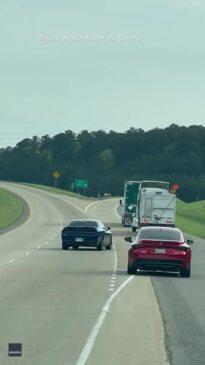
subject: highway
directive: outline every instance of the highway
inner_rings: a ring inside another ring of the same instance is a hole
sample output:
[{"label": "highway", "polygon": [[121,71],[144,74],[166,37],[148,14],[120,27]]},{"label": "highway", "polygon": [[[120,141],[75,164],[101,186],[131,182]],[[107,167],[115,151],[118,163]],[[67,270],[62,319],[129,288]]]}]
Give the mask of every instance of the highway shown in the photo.
[{"label": "highway", "polygon": [[[10,232],[0,236],[0,314],[0,361],[1,365],[20,363],[24,365],[36,365],[109,364],[149,364],[158,365],[166,363],[166,354],[164,348],[164,336],[162,322],[157,303],[149,277],[128,277],[126,273],[126,258],[128,246],[123,240],[124,231],[119,222],[119,218],[115,212],[117,200],[94,202],[89,200],[72,198],[59,195],[54,195],[32,188],[11,184],[1,183],[2,186],[15,192],[28,202],[31,211],[31,215],[25,224]],[[110,251],[104,250],[100,252],[95,250],[63,251],[61,247],[60,233],[62,226],[68,223],[71,219],[96,216],[103,219],[105,223],[113,228],[115,247]],[[23,347],[23,358],[15,359],[8,356],[8,342],[21,342]],[[146,353],[144,347],[146,341]]]},{"label": "highway", "polygon": [[[117,199],[96,201],[52,194],[36,189],[21,185],[2,183],[0,185],[20,195],[29,205],[31,214],[24,224],[0,236],[0,314],[0,364],[7,365],[18,363],[25,365],[84,365],[124,364],[155,365],[168,364],[166,350],[168,349],[169,358],[174,365],[203,365],[205,361],[205,317],[203,284],[204,280],[203,264],[204,250],[204,241],[198,239],[193,248],[193,276],[189,279],[183,279],[175,275],[150,275],[128,276],[126,272],[128,244],[123,240],[124,235],[130,235],[130,229],[122,227],[116,211]],[[61,247],[60,231],[72,218],[100,218],[105,224],[111,226],[114,238],[114,246],[112,251],[87,249],[63,251]],[[23,356],[19,359],[8,357],[8,342],[20,342],[23,346]]]},{"label": "highway", "polygon": [[205,259],[205,244],[204,240],[195,237],[191,237],[194,241],[192,248],[193,255],[192,260],[192,274],[190,279],[183,279],[173,275],[165,275],[151,276],[152,283],[156,293],[164,320],[165,324],[165,336],[169,351],[169,356],[173,365],[205,365],[205,293],[204,289],[205,277],[204,265]]}]

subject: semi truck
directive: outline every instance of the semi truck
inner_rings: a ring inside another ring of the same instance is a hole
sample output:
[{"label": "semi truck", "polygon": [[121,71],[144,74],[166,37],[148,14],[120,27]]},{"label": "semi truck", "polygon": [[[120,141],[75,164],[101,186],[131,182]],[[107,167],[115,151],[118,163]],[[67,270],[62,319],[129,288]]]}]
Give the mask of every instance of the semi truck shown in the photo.
[{"label": "semi truck", "polygon": [[126,181],[124,187],[124,197],[122,203],[122,211],[121,215],[122,223],[125,226],[123,227],[127,227],[131,226],[132,221],[134,213],[136,212],[136,208],[140,183],[139,181]]},{"label": "semi truck", "polygon": [[136,231],[138,229],[144,226],[166,226],[175,227],[176,203],[176,198],[175,194],[171,193],[166,189],[162,188],[148,187],[141,187],[138,197],[135,214],[133,218],[132,225],[132,231]]}]

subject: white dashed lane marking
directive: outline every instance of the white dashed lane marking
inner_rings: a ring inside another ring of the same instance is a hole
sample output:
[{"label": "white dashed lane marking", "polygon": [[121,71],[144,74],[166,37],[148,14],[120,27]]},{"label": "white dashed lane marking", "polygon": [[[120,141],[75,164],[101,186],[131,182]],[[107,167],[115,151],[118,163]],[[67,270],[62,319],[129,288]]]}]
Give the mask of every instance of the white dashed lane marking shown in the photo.
[{"label": "white dashed lane marking", "polygon": [[12,263],[16,261],[16,259],[13,259],[8,262],[8,263]]}]

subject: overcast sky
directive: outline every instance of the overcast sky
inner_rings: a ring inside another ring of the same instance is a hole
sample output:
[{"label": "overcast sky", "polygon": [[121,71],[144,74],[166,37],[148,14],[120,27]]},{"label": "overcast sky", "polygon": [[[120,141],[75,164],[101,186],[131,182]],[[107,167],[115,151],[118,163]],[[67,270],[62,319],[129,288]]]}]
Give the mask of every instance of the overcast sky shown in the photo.
[{"label": "overcast sky", "polygon": [[[0,122],[1,127],[0,147],[14,144],[23,138],[35,135],[54,134],[70,129],[77,132],[83,129],[94,130],[99,129],[123,131],[131,127],[149,129],[156,127],[164,127],[172,123],[183,125],[198,124],[205,125],[205,5],[205,0],[106,0],[102,1],[90,0],[19,0],[15,2],[1,1],[0,8]],[[82,38],[74,40],[73,36]],[[58,40],[50,40],[54,36]]]}]

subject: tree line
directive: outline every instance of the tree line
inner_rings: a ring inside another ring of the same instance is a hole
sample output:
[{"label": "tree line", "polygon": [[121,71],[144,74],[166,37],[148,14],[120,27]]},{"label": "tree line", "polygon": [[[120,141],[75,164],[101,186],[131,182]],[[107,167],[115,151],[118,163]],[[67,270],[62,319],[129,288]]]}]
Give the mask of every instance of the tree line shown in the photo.
[{"label": "tree line", "polygon": [[54,180],[52,173],[57,170],[60,174],[58,181],[58,187],[70,190],[72,182],[76,179],[88,179],[89,186],[85,193],[90,196],[96,196],[108,193],[115,195],[122,195],[125,180],[144,180],[148,179],[169,181],[171,183],[179,183],[178,197],[188,202],[205,199],[205,127],[195,125],[186,127],[173,124],[163,129],[157,128],[147,131],[141,129],[131,128],[125,132],[107,131],[100,130],[91,132],[84,130],[77,134],[70,130],[58,134],[52,137],[48,135],[41,137],[25,138],[14,146],[0,149],[0,179],[7,180],[43,184],[53,186]]}]

